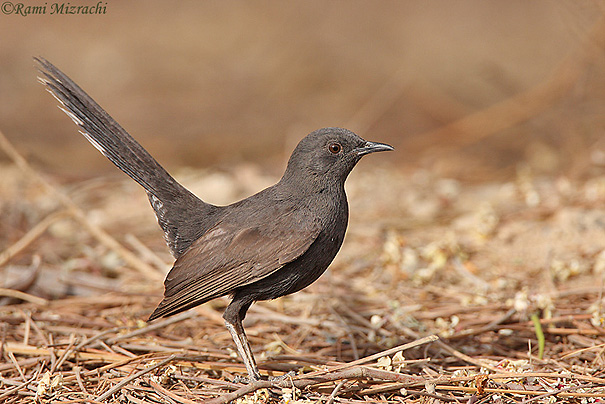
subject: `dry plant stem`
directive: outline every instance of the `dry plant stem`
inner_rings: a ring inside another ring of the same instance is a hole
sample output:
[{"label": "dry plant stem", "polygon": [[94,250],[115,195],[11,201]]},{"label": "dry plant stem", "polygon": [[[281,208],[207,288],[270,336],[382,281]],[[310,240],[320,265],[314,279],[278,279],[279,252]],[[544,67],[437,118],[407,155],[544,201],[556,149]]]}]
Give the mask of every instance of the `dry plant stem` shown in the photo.
[{"label": "dry plant stem", "polygon": [[[408,395],[417,395],[423,397],[427,397],[432,398],[438,400],[449,402],[460,402],[458,399],[437,394],[435,394],[424,391],[423,391],[412,390],[407,392]],[[432,401],[434,402],[439,403],[439,401]]]},{"label": "dry plant stem", "polygon": [[143,334],[166,327],[172,324],[186,320],[197,316],[197,313],[194,311],[187,311],[180,314],[176,315],[172,317],[166,318],[153,324],[136,330],[129,333],[111,338],[106,341],[110,344],[113,344],[119,341]]},{"label": "dry plant stem", "polygon": [[34,373],[34,375],[28,380],[19,385],[15,386],[14,387],[9,389],[0,395],[0,400],[2,400],[7,397],[11,396],[20,390],[26,388],[29,384],[38,379],[38,377],[40,374],[44,366],[40,366]]},{"label": "dry plant stem", "polygon": [[[29,345],[25,347],[23,344],[11,342],[7,342],[4,346],[5,351],[9,351],[21,355],[28,355],[51,356],[51,359],[56,352],[63,354],[64,350],[38,347]],[[109,362],[120,362],[128,358],[123,355],[114,353],[86,352],[77,352],[79,358],[83,360],[97,360]],[[74,350],[69,356],[73,356]]]},{"label": "dry plant stem", "polygon": [[346,379],[344,379],[340,381],[333,390],[326,404],[332,404],[334,401],[340,390],[348,380]]},{"label": "dry plant stem", "polygon": [[209,404],[219,404],[228,403],[238,398],[263,388],[279,387],[280,388],[293,386],[299,389],[303,389],[307,387],[325,383],[347,379],[365,379],[370,378],[391,381],[397,381],[402,383],[409,382],[409,385],[414,385],[424,380],[417,377],[413,377],[398,373],[392,372],[360,366],[357,366],[335,372],[309,378],[305,375],[298,378],[282,380],[278,382],[261,380],[249,384],[232,393],[226,393],[214,399],[205,401]]},{"label": "dry plant stem", "polygon": [[74,369],[74,375],[75,373],[77,383],[79,387],[82,392],[88,395],[90,394],[85,387],[81,376],[81,369],[79,366],[75,366]]},{"label": "dry plant stem", "polygon": [[[45,232],[53,223],[64,218],[68,215],[68,211],[61,211],[50,214],[32,228],[16,242],[0,253],[0,266],[5,264],[22,251]],[[1,138],[1,131],[0,136]]]},{"label": "dry plant stem", "polygon": [[127,384],[132,381],[156,369],[165,365],[175,359],[176,355],[173,355],[159,362],[152,366],[123,379],[123,380],[101,395],[96,398],[96,401],[102,401],[108,398]]},{"label": "dry plant stem", "polygon": [[[33,366],[42,360],[40,357],[36,357],[38,358],[32,358],[19,361],[19,365],[22,367],[29,367]],[[0,365],[0,373],[3,373],[15,368],[15,365],[12,363],[8,363]],[[5,352],[0,352],[1,355]]]},{"label": "dry plant stem", "polygon": [[10,388],[5,391],[4,393],[0,394],[0,400],[2,400],[6,398],[11,396],[16,393],[20,390],[26,387],[32,382],[34,381],[37,376],[33,377],[19,385]]},{"label": "dry plant stem", "polygon": [[22,300],[31,303],[41,306],[46,306],[49,302],[48,300],[32,295],[17,290],[11,289],[0,288],[0,296],[14,298]]},{"label": "dry plant stem", "polygon": [[[466,362],[488,369],[497,373],[501,373],[501,370],[483,362],[475,359],[453,348],[441,340],[439,339],[436,343],[451,354]],[[485,328],[489,327],[488,332],[492,328],[496,326],[510,317],[514,312],[509,311],[504,316],[488,324]]]},{"label": "dry plant stem", "polygon": [[332,307],[331,306],[330,310],[341,322],[342,323],[342,327],[346,330],[347,335],[351,342],[351,346],[353,354],[354,359],[356,360],[360,359],[358,350],[357,346],[353,332],[351,328],[338,312]]},{"label": "dry plant stem", "polygon": [[502,370],[488,364],[480,360],[471,357],[457,350],[446,344],[442,341],[438,341],[437,344],[454,356],[464,361],[489,370],[498,373],[502,372]]},{"label": "dry plant stem", "polygon": [[[32,259],[32,264],[28,267],[29,273],[25,271],[25,275],[19,279],[13,282],[5,284],[5,288],[8,289],[15,290],[23,292],[27,292],[36,282],[40,273],[40,267],[41,259],[39,255],[34,255]],[[0,299],[0,305],[3,305],[5,303],[4,299]],[[31,326],[28,323],[27,327]],[[26,328],[26,334],[28,331]],[[28,321],[32,319],[26,320]]]},{"label": "dry plant stem", "polygon": [[75,338],[70,341],[70,342],[67,348],[64,350],[59,359],[52,367],[51,369],[51,373],[53,373],[58,369],[61,367],[61,366],[70,355],[75,351],[74,346],[76,342]]},{"label": "dry plant stem", "polygon": [[491,331],[498,327],[501,324],[509,320],[516,312],[515,308],[511,309],[501,317],[480,328],[465,330],[445,338],[448,341],[452,340],[461,339],[472,335],[476,335],[481,334],[485,332]]},{"label": "dry plant stem", "polygon": [[316,327],[322,325],[328,327],[338,328],[341,324],[335,321],[322,321],[318,319],[310,318],[291,317],[283,314],[277,313],[262,305],[253,305],[250,309],[246,319],[260,318],[264,321],[278,321],[285,324],[306,325]]},{"label": "dry plant stem", "polygon": [[605,343],[597,345],[579,349],[565,354],[560,357],[560,360],[566,359],[566,358],[578,355],[581,353],[593,350],[600,350],[604,348],[605,348]]},{"label": "dry plant stem", "polygon": [[75,347],[76,351],[81,349],[86,346],[88,346],[104,337],[105,336],[119,331],[127,327],[123,326],[120,326],[122,327],[116,327],[100,332],[89,339],[86,340],[81,342],[80,344]]},{"label": "dry plant stem", "polygon": [[22,370],[12,352],[8,352],[8,355],[11,361],[14,365],[14,366],[17,370],[23,380],[25,381],[27,380]]},{"label": "dry plant stem", "polygon": [[29,345],[29,339],[31,328],[31,313],[27,312],[21,311],[21,313],[25,320],[24,334],[23,339],[23,344],[25,345]]},{"label": "dry plant stem", "polygon": [[125,241],[142,257],[146,259],[156,267],[159,272],[166,273],[170,267],[170,263],[165,262],[154,252],[139,240],[135,235],[129,233],[125,235]]},{"label": "dry plant stem", "polygon": [[136,404],[147,404],[147,402],[143,400],[139,399],[135,397],[131,394],[127,393],[124,393],[125,397],[129,400],[127,401]]},{"label": "dry plant stem", "polygon": [[175,374],[173,377],[178,380],[193,381],[201,383],[214,385],[235,390],[239,389],[241,386],[241,384],[234,383],[223,380],[213,379],[205,377],[198,377]]},{"label": "dry plant stem", "polygon": [[[484,388],[484,393],[510,394],[539,396],[547,395],[551,392],[536,390],[525,390],[490,388]],[[555,393],[558,397],[597,398],[605,398],[605,392],[599,393],[574,393],[563,391]],[[454,391],[458,391],[470,393],[476,393],[476,387],[454,386],[438,385],[434,387],[437,390]],[[579,388],[580,386],[573,386]]]},{"label": "dry plant stem", "polygon": [[368,363],[376,360],[382,357],[395,354],[395,353],[413,348],[418,346],[437,341],[439,337],[435,335],[431,335],[412,342],[395,347],[360,359],[355,361],[337,366],[324,371],[315,372],[304,376],[306,377],[317,376],[330,372],[333,372]]},{"label": "dry plant stem", "polygon": [[572,386],[564,388],[563,388],[534,397],[532,398],[522,400],[522,404],[524,404],[540,400],[548,397],[555,396],[559,395],[559,394],[567,391],[576,389],[582,387],[580,386]]},{"label": "dry plant stem", "polygon": [[154,281],[161,280],[163,276],[160,272],[140,259],[134,254],[125,248],[104,230],[87,219],[85,212],[81,209],[66,195],[60,191],[43,178],[39,173],[34,170],[12,145],[0,130],[0,148],[12,159],[16,166],[41,185],[67,208],[71,215],[83,225],[91,235],[108,248],[116,252],[130,265],[139,272],[146,278]]},{"label": "dry plant stem", "polygon": [[[605,386],[605,379],[597,378],[592,376],[572,374],[540,372],[531,372],[521,373],[507,372],[487,375],[488,379],[493,380],[519,379],[540,378],[560,379],[569,381],[576,380],[599,385]],[[358,392],[359,395],[363,396],[393,391],[408,387],[416,387],[416,385],[410,385],[410,383],[391,383],[393,384],[381,385],[365,389]],[[466,376],[464,377],[440,377],[437,379],[433,379],[432,382],[447,383],[462,383],[475,380],[477,376]],[[425,381],[432,381],[429,379],[417,384],[422,385]],[[477,392],[471,389],[467,392]]]},{"label": "dry plant stem", "polygon": [[[573,374],[569,374],[553,372],[552,373],[546,372],[529,372],[523,373],[507,372],[505,373],[491,374],[487,376],[491,380],[497,380],[515,378],[521,378],[525,379],[530,378],[549,378],[567,380],[576,380],[605,386],[605,379],[593,377],[593,376]],[[467,376],[465,377],[459,377],[441,378],[438,382],[443,382],[456,383],[470,381],[475,379],[475,376]]]},{"label": "dry plant stem", "polygon": [[164,388],[153,380],[149,380],[148,382],[151,387],[155,390],[161,395],[170,399],[174,400],[178,403],[187,404],[198,404],[198,402],[187,399],[172,392]]},{"label": "dry plant stem", "polygon": [[116,369],[130,364],[134,362],[137,362],[148,358],[152,356],[149,354],[145,354],[140,356],[132,358],[128,358],[121,361],[115,361],[99,368],[87,371],[82,375],[85,377],[89,377],[111,371],[112,369]]}]

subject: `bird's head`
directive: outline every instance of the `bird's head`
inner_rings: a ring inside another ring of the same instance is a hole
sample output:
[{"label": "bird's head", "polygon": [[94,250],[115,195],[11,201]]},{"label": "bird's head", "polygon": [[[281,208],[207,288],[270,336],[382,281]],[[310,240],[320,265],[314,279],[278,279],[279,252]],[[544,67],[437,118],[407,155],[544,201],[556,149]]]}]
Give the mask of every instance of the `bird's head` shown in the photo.
[{"label": "bird's head", "polygon": [[349,174],[362,156],[376,152],[394,150],[392,146],[387,144],[367,141],[347,129],[337,128],[322,128],[311,133],[301,140],[290,157],[286,171],[282,180],[293,182],[311,181],[316,182],[333,181],[343,184]]}]

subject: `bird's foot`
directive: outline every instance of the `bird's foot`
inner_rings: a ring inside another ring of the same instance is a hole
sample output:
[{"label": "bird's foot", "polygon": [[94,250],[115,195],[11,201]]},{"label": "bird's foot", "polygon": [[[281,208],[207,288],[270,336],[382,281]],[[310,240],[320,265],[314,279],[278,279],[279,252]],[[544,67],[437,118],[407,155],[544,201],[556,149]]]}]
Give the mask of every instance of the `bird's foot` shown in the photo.
[{"label": "bird's foot", "polygon": [[268,380],[272,383],[276,384],[280,384],[286,381],[292,379],[295,375],[296,377],[296,372],[294,371],[288,371],[290,372],[284,374],[280,376],[269,376]]},{"label": "bird's foot", "polygon": [[233,378],[233,383],[242,384],[251,384],[261,380],[260,376],[255,377],[250,375],[246,376],[240,375],[238,375]]},{"label": "bird's foot", "polygon": [[[233,383],[244,384],[251,384],[264,379],[259,375],[255,375],[251,376],[251,375],[246,376],[240,375],[236,375],[233,379]],[[279,385],[288,380],[292,379],[296,375],[296,371],[291,371],[287,373],[280,376],[270,376],[266,379],[273,384]]]},{"label": "bird's foot", "polygon": [[238,375],[236,375],[233,379],[233,383],[242,384],[247,384],[250,382],[250,378],[246,376]]}]

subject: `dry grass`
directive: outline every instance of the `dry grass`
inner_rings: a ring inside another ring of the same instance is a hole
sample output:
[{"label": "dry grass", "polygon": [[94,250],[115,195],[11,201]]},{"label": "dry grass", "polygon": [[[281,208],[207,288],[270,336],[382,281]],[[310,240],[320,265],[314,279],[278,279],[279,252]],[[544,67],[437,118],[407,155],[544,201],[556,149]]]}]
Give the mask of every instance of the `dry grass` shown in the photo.
[{"label": "dry grass", "polygon": [[[3,140],[2,146],[16,165],[3,167],[2,192],[6,219],[2,224],[4,281],[1,336],[0,399],[5,403],[38,402],[228,402],[236,399],[245,402],[597,402],[605,399],[603,303],[603,275],[605,271],[605,214],[599,208],[605,201],[605,176],[580,183],[560,178],[534,178],[530,172],[520,171],[516,182],[467,185],[419,171],[410,175],[365,167],[354,173],[348,185],[352,213],[351,226],[343,250],[326,276],[306,290],[286,298],[253,306],[245,323],[263,375],[276,376],[294,372],[282,382],[240,383],[238,376],[246,375],[220,317],[227,302],[221,299],[175,317],[147,324],[143,321],[160,298],[158,275],[167,268],[168,255],[156,256],[151,250],[164,251],[150,211],[139,212],[145,199],[133,183],[104,180],[67,187],[42,178]],[[271,181],[242,166],[220,176],[223,194],[241,196],[250,185]],[[214,173],[186,174],[181,178],[193,188],[202,187]]]}]

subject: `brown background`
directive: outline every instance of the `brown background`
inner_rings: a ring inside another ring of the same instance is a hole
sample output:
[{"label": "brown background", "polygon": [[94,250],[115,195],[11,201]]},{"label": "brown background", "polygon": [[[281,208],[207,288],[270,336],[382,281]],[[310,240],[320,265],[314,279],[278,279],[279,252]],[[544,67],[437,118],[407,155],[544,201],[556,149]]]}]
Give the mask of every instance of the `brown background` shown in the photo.
[{"label": "brown background", "polygon": [[[26,302],[0,295],[0,401],[10,404],[31,403],[37,391],[46,390],[45,402],[130,401],[200,400],[223,396],[246,370],[233,354],[234,344],[220,317],[229,300],[220,298],[187,313],[140,328],[162,296],[162,279],[173,262],[144,192],[89,145],[37,80],[32,56],[42,55],[70,75],[147,148],[185,186],[206,201],[226,205],[276,182],[296,141],[315,128],[334,125],[348,127],[368,139],[393,143],[397,151],[366,156],[347,182],[351,221],[342,249],[324,276],[298,294],[252,305],[245,325],[261,370],[277,372],[352,361],[434,333],[442,341],[405,351],[406,367],[383,379],[342,373],[339,380],[298,391],[299,398],[315,402],[424,402],[434,401],[489,402],[549,401],[557,393],[576,395],[568,403],[602,392],[605,385],[605,138],[605,3],[593,1],[314,1],[107,1],[107,15],[77,16],[0,15],[0,130],[33,167],[13,163],[3,154],[11,149],[0,135],[0,286],[25,292]],[[142,375],[178,349],[186,356]],[[485,372],[516,372],[515,377],[487,379]],[[417,385],[397,384],[404,375],[421,378]],[[543,396],[533,398],[507,394],[504,388]],[[388,369],[382,358],[364,369]],[[58,384],[44,388],[43,378],[51,375]],[[267,402],[285,402],[285,391]],[[97,4],[90,0],[72,0],[72,4]]]},{"label": "brown background", "polygon": [[[398,151],[380,159],[401,166],[423,166],[449,176],[475,180],[513,176],[523,162],[537,173],[589,176],[602,171],[605,79],[600,1],[464,1],[460,2],[362,1],[182,1],[177,3],[109,0],[104,15],[0,15],[0,128],[27,158],[49,172],[76,177],[118,172],[78,135],[73,124],[56,108],[56,103],[37,82],[32,56],[44,56],[71,76],[170,170],[181,166],[220,167],[239,162],[261,163],[271,174],[278,174],[295,143],[306,133],[323,126],[346,126],[368,139],[392,142]],[[462,127],[444,126],[468,116]],[[92,0],[71,3],[93,5]],[[26,5],[45,4],[31,0]]]}]

